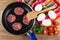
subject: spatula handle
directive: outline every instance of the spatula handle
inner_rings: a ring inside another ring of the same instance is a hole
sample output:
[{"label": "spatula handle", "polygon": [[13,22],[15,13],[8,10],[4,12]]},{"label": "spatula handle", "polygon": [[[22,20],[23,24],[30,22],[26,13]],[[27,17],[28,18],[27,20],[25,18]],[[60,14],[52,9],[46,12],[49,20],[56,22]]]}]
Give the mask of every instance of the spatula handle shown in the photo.
[{"label": "spatula handle", "polygon": [[55,3],[54,5],[48,8],[47,8],[44,10],[37,12],[37,14],[43,13],[56,8],[57,7]]}]

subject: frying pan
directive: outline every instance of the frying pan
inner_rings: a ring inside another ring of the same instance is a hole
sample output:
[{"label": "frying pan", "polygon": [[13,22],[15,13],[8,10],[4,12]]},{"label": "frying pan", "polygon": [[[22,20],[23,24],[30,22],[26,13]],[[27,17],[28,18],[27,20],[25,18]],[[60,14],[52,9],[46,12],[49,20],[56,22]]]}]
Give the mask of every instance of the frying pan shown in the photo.
[{"label": "frying pan", "polygon": [[[35,35],[31,30],[33,28],[35,21],[34,19],[30,21],[32,22],[29,23],[29,25],[26,25],[21,22],[22,21],[22,19],[23,15],[24,15],[28,14],[26,13],[32,11],[32,8],[28,5],[24,3],[20,2],[15,2],[10,4],[5,8],[4,12],[3,10],[2,19],[2,23],[5,29],[9,32],[13,34],[18,35],[22,34],[27,33],[27,34],[31,39],[32,40],[37,40],[36,36]],[[17,31],[13,30],[12,27],[12,23],[9,23],[7,20],[7,16],[10,14],[14,14],[15,15],[13,11],[16,7],[22,7],[24,10],[24,14],[20,17],[21,16],[15,16],[20,18],[16,19],[19,23],[20,22],[24,25],[23,26],[21,30]],[[18,21],[18,20],[19,20],[19,21]]]}]

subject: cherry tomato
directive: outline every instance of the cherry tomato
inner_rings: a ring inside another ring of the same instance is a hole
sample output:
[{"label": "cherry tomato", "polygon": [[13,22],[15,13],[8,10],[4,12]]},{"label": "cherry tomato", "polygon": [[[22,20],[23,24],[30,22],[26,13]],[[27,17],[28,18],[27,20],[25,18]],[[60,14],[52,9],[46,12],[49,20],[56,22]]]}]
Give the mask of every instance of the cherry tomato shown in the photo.
[{"label": "cherry tomato", "polygon": [[55,30],[53,31],[57,31],[58,30],[57,27],[52,28]]},{"label": "cherry tomato", "polygon": [[43,34],[47,34],[48,32],[49,31],[45,30],[44,29]]},{"label": "cherry tomato", "polygon": [[57,31],[54,32],[56,36],[57,35],[59,34],[59,33],[58,29]]},{"label": "cherry tomato", "polygon": [[57,21],[53,21],[53,25],[56,27],[59,25]]},{"label": "cherry tomato", "polygon": [[53,36],[55,34],[53,32],[49,32],[48,35]]},{"label": "cherry tomato", "polygon": [[49,26],[48,29],[49,31],[53,31],[53,26]]},{"label": "cherry tomato", "polygon": [[48,28],[46,26],[42,26],[44,30],[45,29]]}]

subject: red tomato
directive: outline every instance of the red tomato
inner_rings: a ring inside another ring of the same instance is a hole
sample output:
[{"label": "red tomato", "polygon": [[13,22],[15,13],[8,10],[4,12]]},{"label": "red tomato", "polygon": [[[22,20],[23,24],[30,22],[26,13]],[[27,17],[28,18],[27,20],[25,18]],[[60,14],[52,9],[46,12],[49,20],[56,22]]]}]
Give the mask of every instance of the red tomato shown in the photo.
[{"label": "red tomato", "polygon": [[55,30],[53,31],[57,31],[58,30],[57,27],[52,28]]},{"label": "red tomato", "polygon": [[52,32],[47,33],[51,36],[53,36],[55,34]]},{"label": "red tomato", "polygon": [[58,0],[54,0],[55,3],[59,6],[60,6],[60,2]]},{"label": "red tomato", "polygon": [[44,29],[43,34],[47,34],[48,32],[49,31],[45,30]]},{"label": "red tomato", "polygon": [[44,26],[43,25],[43,29],[46,29],[48,27]]},{"label": "red tomato", "polygon": [[56,36],[57,35],[59,34],[59,33],[58,29],[57,31],[54,32]]},{"label": "red tomato", "polygon": [[48,29],[49,31],[53,31],[53,26],[49,26]]},{"label": "red tomato", "polygon": [[59,25],[57,21],[53,21],[53,25],[56,27]]}]

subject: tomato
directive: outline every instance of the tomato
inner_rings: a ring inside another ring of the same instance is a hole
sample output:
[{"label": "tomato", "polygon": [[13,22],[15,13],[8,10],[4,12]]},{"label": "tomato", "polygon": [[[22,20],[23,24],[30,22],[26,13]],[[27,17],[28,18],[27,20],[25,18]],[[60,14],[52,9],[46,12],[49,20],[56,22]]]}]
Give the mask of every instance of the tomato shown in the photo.
[{"label": "tomato", "polygon": [[43,34],[47,34],[48,32],[49,31],[45,30],[44,29]]},{"label": "tomato", "polygon": [[56,36],[57,35],[59,34],[59,33],[58,29],[57,31],[54,32]]},{"label": "tomato", "polygon": [[44,30],[45,29],[48,28],[46,26],[42,26]]},{"label": "tomato", "polygon": [[58,0],[54,0],[55,3],[59,6],[60,6],[60,2]]},{"label": "tomato", "polygon": [[57,27],[52,28],[55,30],[53,31],[57,31],[58,30]]},{"label": "tomato", "polygon": [[49,31],[53,31],[53,26],[49,26],[48,29]]},{"label": "tomato", "polygon": [[55,34],[52,32],[47,33],[51,36],[53,36]]},{"label": "tomato", "polygon": [[53,21],[53,25],[56,27],[59,25],[57,21]]}]

